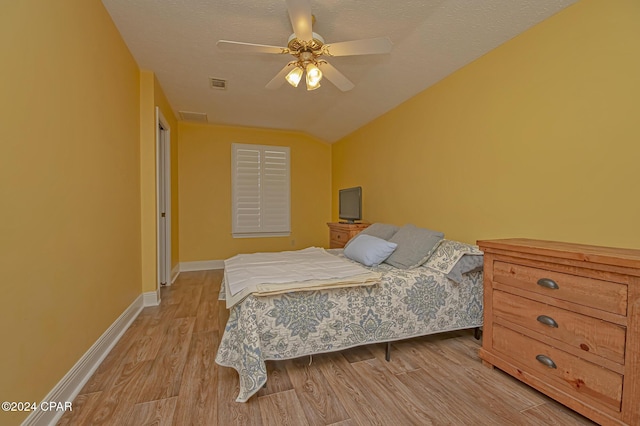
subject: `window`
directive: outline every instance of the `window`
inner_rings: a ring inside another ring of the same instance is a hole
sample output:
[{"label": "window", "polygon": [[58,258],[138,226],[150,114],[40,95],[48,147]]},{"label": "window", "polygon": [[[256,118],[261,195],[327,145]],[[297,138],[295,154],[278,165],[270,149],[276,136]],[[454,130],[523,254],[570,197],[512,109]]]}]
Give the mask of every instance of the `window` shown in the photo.
[{"label": "window", "polygon": [[235,238],[252,237],[285,236],[290,235],[290,152],[289,147],[237,144],[232,144],[232,233]]}]

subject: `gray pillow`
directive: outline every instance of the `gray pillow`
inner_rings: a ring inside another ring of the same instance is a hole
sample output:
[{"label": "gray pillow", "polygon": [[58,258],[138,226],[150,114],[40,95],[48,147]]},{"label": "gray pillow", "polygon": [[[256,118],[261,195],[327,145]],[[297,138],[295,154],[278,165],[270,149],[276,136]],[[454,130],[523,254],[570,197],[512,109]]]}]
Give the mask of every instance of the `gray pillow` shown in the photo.
[{"label": "gray pillow", "polygon": [[397,248],[385,262],[397,268],[404,269],[411,269],[419,266],[426,262],[429,257],[444,237],[443,233],[424,228],[420,228],[410,224],[407,224],[398,230],[388,241],[398,244]]},{"label": "gray pillow", "polygon": [[462,280],[462,275],[468,273],[479,271],[483,269],[483,255],[478,255],[464,254],[458,261],[449,273],[446,274],[446,277],[450,279],[459,284]]},{"label": "gray pillow", "polygon": [[[395,225],[379,223],[373,223],[368,227],[361,231],[358,235],[368,235],[388,241],[400,228]],[[345,250],[349,246],[354,239],[350,239],[345,246]]]}]

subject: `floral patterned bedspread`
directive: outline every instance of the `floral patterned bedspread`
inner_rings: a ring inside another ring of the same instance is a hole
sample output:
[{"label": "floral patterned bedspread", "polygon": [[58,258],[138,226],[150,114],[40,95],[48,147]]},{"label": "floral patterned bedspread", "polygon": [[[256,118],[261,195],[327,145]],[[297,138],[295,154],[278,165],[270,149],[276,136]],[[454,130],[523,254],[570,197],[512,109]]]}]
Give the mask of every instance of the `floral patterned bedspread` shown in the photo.
[{"label": "floral patterned bedspread", "polygon": [[[425,267],[420,267],[410,270],[401,270],[384,263],[377,267],[367,268],[382,273],[382,283],[371,286],[297,292],[268,296],[249,296],[232,308],[218,350],[216,361],[219,365],[234,368],[240,375],[240,393],[235,401],[244,403],[266,383],[267,379],[265,360],[289,359],[312,354],[336,351],[360,345],[392,341],[453,330],[482,326],[482,272],[467,273],[460,285],[447,279],[444,274]],[[220,301],[225,299],[224,290],[220,290]],[[344,257],[340,251],[337,255]]]}]

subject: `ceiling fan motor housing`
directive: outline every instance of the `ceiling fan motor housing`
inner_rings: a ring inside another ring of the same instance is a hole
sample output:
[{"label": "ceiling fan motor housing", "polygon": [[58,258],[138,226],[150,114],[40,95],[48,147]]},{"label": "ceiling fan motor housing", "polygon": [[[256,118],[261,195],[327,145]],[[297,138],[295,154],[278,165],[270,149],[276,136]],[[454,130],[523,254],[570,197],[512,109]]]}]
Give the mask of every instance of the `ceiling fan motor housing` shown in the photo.
[{"label": "ceiling fan motor housing", "polygon": [[289,37],[287,47],[295,57],[297,52],[310,51],[314,53],[314,56],[318,56],[320,54],[322,47],[325,43],[323,37],[313,31],[313,37],[311,41],[302,41],[296,38],[295,32]]}]

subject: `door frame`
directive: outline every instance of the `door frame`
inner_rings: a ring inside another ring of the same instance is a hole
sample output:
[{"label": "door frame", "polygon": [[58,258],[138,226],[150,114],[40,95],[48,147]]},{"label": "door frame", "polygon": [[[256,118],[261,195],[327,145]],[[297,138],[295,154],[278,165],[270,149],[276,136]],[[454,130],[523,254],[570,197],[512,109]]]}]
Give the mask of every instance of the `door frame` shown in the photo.
[{"label": "door frame", "polygon": [[[171,255],[172,251],[171,236],[171,154],[170,128],[167,121],[158,107],[156,107],[156,196],[157,266],[157,294],[158,302],[160,302],[160,290],[163,285],[171,285]],[[161,242],[162,232],[165,232],[165,243],[163,248]],[[162,220],[163,206],[164,208],[164,221]],[[161,205],[164,198],[164,206]]]}]

